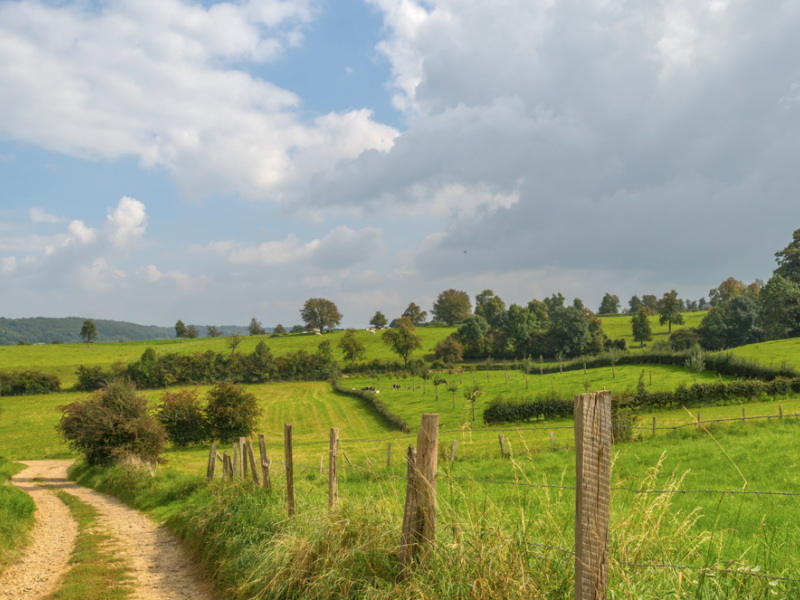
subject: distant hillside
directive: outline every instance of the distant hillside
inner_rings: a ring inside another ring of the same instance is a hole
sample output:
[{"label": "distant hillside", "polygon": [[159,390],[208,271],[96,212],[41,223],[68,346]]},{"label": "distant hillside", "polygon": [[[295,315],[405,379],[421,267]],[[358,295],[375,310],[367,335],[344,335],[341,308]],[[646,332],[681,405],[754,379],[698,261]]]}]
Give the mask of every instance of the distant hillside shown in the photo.
[{"label": "distant hillside", "polygon": [[[30,344],[43,343],[48,344],[56,340],[65,343],[81,343],[80,332],[85,317],[52,318],[38,317],[34,318],[10,319],[0,317],[0,345],[15,345],[20,340]],[[171,339],[175,337],[174,327],[145,326],[127,322],[99,319],[92,319],[96,326],[98,333],[97,342],[143,341],[165,339]],[[233,333],[248,334],[247,327],[229,325],[217,327],[228,335]],[[206,325],[196,325],[202,337],[206,337]]]}]

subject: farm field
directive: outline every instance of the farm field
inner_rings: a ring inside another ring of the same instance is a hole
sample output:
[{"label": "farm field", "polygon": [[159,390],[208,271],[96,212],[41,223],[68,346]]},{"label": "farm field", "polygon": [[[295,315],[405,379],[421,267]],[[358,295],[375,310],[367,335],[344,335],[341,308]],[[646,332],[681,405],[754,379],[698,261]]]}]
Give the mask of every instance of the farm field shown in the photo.
[{"label": "farm field", "polygon": [[[641,351],[639,343],[634,341],[631,326],[631,315],[610,316],[606,315],[601,317],[603,328],[607,336],[612,339],[618,339],[623,338],[627,340],[629,351]],[[680,325],[673,324],[672,328],[673,332],[680,329],[697,327],[708,312],[700,311],[682,313],[684,324]],[[654,340],[645,344],[649,345],[658,340],[669,340],[668,325],[659,325],[659,315],[649,317]]]},{"label": "farm field", "polygon": [[[79,365],[108,367],[117,362],[127,363],[139,359],[146,348],[153,347],[157,352],[184,353],[189,354],[211,350],[215,352],[231,352],[225,337],[178,340],[92,344],[90,349],[84,344],[70,344],[27,346],[0,346],[0,371],[8,371],[34,369],[58,375],[65,390],[78,381],[74,373]],[[302,349],[313,354],[321,341],[329,340],[333,346],[335,357],[344,365],[344,360],[336,344],[344,332],[336,331],[319,336],[312,334],[293,334],[278,337],[258,336],[246,336],[236,352],[251,353],[259,341],[264,341],[276,357]],[[366,347],[366,360],[378,358],[388,361],[400,360],[381,340],[381,333],[372,334],[360,329],[357,334],[359,339]],[[423,340],[424,349],[414,355],[433,361],[433,352],[437,343],[452,333],[456,328],[421,327],[416,330]]]},{"label": "farm field", "polygon": [[737,347],[730,350],[734,354],[753,359],[765,364],[774,364],[779,365],[785,362],[790,365],[800,369],[800,338],[790,338],[792,339],[775,340]]}]

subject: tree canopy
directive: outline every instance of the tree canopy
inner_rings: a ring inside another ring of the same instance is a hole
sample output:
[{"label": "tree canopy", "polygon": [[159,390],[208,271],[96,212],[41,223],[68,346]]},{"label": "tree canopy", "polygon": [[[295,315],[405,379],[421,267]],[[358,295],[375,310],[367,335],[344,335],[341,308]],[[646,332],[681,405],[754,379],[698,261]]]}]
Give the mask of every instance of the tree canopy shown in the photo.
[{"label": "tree canopy", "polygon": [[83,341],[87,343],[87,347],[90,347],[90,343],[97,337],[97,330],[95,325],[93,321],[87,319],[84,322],[81,329],[80,334]]},{"label": "tree canopy", "polygon": [[449,325],[452,325],[460,323],[471,314],[471,304],[469,296],[466,292],[453,289],[449,289],[440,293],[433,305],[432,313],[437,321],[442,321]]},{"label": "tree canopy", "polygon": [[427,311],[422,311],[420,307],[413,302],[412,301],[402,315],[402,317],[406,317],[410,318],[415,325],[423,323],[427,320],[428,315]]},{"label": "tree canopy", "polygon": [[337,344],[346,359],[352,363],[353,362],[363,357],[366,353],[366,348],[357,338],[355,329],[350,328],[346,330],[345,334],[340,338]]},{"label": "tree canopy", "polygon": [[334,302],[323,298],[310,298],[305,303],[300,312],[301,317],[306,325],[322,330],[326,327],[331,328],[341,323],[342,315]]},{"label": "tree canopy", "polygon": [[175,325],[175,333],[177,338],[180,339],[187,337],[188,331],[184,323],[180,320],[178,320]]},{"label": "tree canopy", "polygon": [[255,318],[257,317],[253,317],[250,322],[248,326],[248,331],[251,336],[260,335],[264,335],[267,333],[262,326],[262,323]]},{"label": "tree canopy", "polygon": [[677,297],[677,292],[673,290],[664,294],[661,300],[659,300],[657,305],[659,316],[659,321],[661,325],[668,323],[668,331],[671,333],[672,324],[684,324],[683,316],[680,311],[680,302]]},{"label": "tree canopy", "polygon": [[407,316],[400,319],[395,328],[389,329],[382,334],[382,341],[396,353],[404,359],[404,363],[407,367],[409,357],[414,351],[422,349],[423,345],[421,337],[417,334],[413,322]]},{"label": "tree canopy", "polygon": [[634,340],[641,343],[652,340],[652,329],[649,321],[647,309],[642,305],[639,310],[631,319],[631,323]]},{"label": "tree canopy", "polygon": [[638,296],[634,295],[629,301],[629,305],[628,312],[631,314],[637,314],[641,308],[645,307],[644,306],[641,300]]},{"label": "tree canopy", "polygon": [[779,264],[773,273],[800,285],[800,228],[793,232],[793,241],[783,249],[775,253],[776,262]]},{"label": "tree canopy", "polygon": [[618,296],[606,293],[603,298],[600,305],[598,312],[600,314],[618,314],[620,306],[620,301]]},{"label": "tree canopy", "polygon": [[385,315],[380,311],[376,311],[375,315],[372,318],[369,323],[375,327],[379,329],[385,327],[388,321]]}]

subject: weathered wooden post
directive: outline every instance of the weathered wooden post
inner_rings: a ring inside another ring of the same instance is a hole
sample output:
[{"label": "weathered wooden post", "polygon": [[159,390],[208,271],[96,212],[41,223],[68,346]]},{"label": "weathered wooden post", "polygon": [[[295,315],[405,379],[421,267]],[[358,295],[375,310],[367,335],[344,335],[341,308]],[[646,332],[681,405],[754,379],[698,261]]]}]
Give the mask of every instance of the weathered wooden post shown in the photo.
[{"label": "weathered wooden post", "polygon": [[698,411],[697,416],[697,422],[696,427],[699,428],[701,423],[701,415],[700,411]]},{"label": "weathered wooden post", "polygon": [[351,468],[353,467],[353,464],[346,453],[346,452],[343,451],[343,454],[346,459],[348,463]]},{"label": "weathered wooden post", "polygon": [[216,459],[216,443],[212,441],[211,445],[207,469],[207,481],[213,481],[215,473]]},{"label": "weathered wooden post", "polygon": [[575,585],[575,600],[605,600],[608,579],[610,472],[611,428],[611,391],[577,395],[574,400],[576,457]]},{"label": "weathered wooden post", "polygon": [[270,470],[270,465],[266,449],[265,438],[263,434],[259,434],[258,436],[259,442],[260,456],[263,484],[264,491],[271,491]]},{"label": "weathered wooden post", "polygon": [[654,415],[653,420],[653,436],[657,435],[656,434],[657,424],[657,419]]},{"label": "weathered wooden post", "polygon": [[244,437],[239,437],[239,452],[241,467],[241,476],[245,479],[247,476],[247,461],[248,463],[247,455],[246,442]]},{"label": "weathered wooden post", "polygon": [[401,537],[400,559],[404,573],[411,569],[419,539],[420,525],[418,521],[417,502],[417,484],[416,451],[410,443],[407,452],[407,486]]},{"label": "weathered wooden post", "polygon": [[783,410],[782,405],[779,405],[779,416],[782,420],[783,418]]},{"label": "weathered wooden post", "polygon": [[292,445],[292,424],[284,424],[285,457],[286,485],[287,489],[287,508],[288,514],[291,518],[295,513],[295,504],[293,480],[293,468]]},{"label": "weathered wooden post", "polygon": [[246,443],[247,455],[248,455],[251,473],[251,476],[256,485],[259,485],[259,481],[258,472],[256,468],[255,457],[253,448],[250,437],[246,438]]},{"label": "weathered wooden post", "polygon": [[746,418],[746,408],[743,407],[742,410],[742,420],[745,420]]},{"label": "weathered wooden post", "polygon": [[457,440],[453,440],[452,447],[451,451],[450,462],[454,462],[458,442]]},{"label": "weathered wooden post", "polygon": [[551,445],[551,451],[555,451],[554,435],[553,431],[552,431],[549,432]]},{"label": "weathered wooden post", "polygon": [[337,463],[338,451],[338,442],[339,428],[330,428],[329,455],[329,507],[333,508],[337,502],[338,494],[338,467]]},{"label": "weathered wooden post", "polygon": [[239,461],[238,444],[234,441],[233,448],[233,457],[232,468],[233,470],[232,474],[232,478],[239,478]]},{"label": "weathered wooden post", "polygon": [[230,460],[228,455],[227,450],[224,450],[223,455],[223,479],[229,477],[230,473],[229,472],[229,462]]},{"label": "weathered wooden post", "polygon": [[392,465],[391,464],[392,444],[391,442],[388,443],[387,454],[387,467]]},{"label": "weathered wooden post", "polygon": [[499,441],[501,452],[501,457],[505,457],[506,453],[505,446],[505,439],[503,434],[499,434]]}]

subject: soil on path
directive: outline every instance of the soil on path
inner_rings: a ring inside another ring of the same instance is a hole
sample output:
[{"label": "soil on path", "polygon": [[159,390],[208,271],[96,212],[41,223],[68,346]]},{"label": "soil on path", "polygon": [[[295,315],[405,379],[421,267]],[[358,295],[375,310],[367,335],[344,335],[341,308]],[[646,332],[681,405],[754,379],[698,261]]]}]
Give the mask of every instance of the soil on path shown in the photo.
[{"label": "soil on path", "polygon": [[[211,585],[201,574],[177,538],[142,513],[128,507],[115,498],[76,484],[67,479],[67,469],[72,461],[22,461],[30,467],[18,475],[26,478],[41,477],[41,483],[60,488],[93,506],[102,515],[98,523],[119,541],[117,555],[130,566],[134,580],[133,600],[215,600]],[[57,537],[65,526],[64,519],[51,521],[50,535]],[[47,475],[28,475],[32,468],[37,472],[43,468],[47,469]],[[45,593],[27,596],[7,596],[11,598],[38,598]],[[5,589],[5,573],[0,582],[0,589]],[[40,509],[37,513],[45,511],[34,496]],[[73,534],[70,540],[68,552],[72,545]],[[63,506],[59,500],[53,496],[53,500]]]}]

